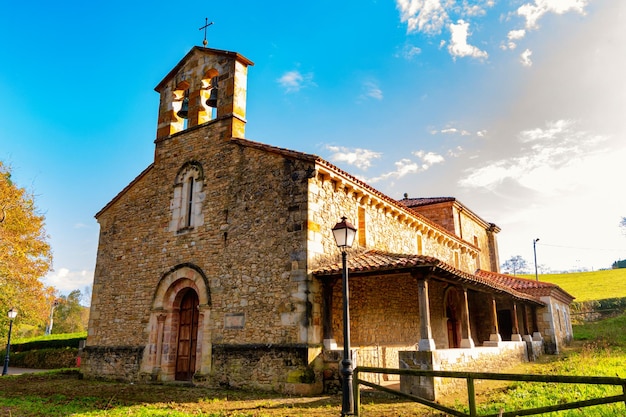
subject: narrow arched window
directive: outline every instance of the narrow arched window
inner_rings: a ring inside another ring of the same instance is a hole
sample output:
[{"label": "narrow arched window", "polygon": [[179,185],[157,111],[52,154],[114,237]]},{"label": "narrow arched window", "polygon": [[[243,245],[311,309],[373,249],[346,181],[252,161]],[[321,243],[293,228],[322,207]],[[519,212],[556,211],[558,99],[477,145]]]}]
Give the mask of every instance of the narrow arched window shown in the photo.
[{"label": "narrow arched window", "polygon": [[191,161],[184,164],[177,174],[174,186],[173,197],[170,206],[172,215],[169,230],[179,232],[185,232],[203,224],[202,205],[205,194],[203,188],[203,184],[204,180],[202,167],[197,161]]}]

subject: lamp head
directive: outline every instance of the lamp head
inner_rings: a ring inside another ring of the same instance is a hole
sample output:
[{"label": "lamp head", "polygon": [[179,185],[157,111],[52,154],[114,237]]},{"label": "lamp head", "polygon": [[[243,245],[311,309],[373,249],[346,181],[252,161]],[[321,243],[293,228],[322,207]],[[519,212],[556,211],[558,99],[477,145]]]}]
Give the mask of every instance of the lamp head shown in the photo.
[{"label": "lamp head", "polygon": [[357,229],[352,224],[348,222],[346,217],[344,215],[340,222],[335,225],[332,230],[337,246],[341,248],[348,248],[352,247],[356,233]]},{"label": "lamp head", "polygon": [[11,308],[8,312],[8,318],[11,320],[15,319],[15,318],[17,315],[17,310],[15,308]]}]

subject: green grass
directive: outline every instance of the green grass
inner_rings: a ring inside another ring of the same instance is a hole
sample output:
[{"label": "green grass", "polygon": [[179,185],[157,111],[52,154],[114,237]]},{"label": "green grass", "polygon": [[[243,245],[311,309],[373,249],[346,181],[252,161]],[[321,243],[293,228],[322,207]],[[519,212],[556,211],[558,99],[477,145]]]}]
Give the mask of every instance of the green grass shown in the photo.
[{"label": "green grass", "polygon": [[[619,269],[605,270],[590,272],[569,273],[561,274],[542,274],[538,276],[540,281],[549,282],[557,285],[570,294],[575,297],[577,302],[626,297],[626,267]],[[520,277],[530,279],[535,279],[535,275],[520,275]]]}]

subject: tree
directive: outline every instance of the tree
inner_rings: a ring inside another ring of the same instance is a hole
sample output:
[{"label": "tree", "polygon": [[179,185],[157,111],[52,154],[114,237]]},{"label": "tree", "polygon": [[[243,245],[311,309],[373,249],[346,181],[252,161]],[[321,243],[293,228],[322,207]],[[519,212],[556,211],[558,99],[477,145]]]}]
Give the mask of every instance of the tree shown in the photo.
[{"label": "tree", "polygon": [[81,332],[87,329],[86,317],[88,319],[88,311],[86,315],[85,313],[88,309],[80,304],[80,301],[83,297],[80,290],[74,290],[67,296],[62,296],[58,298],[58,304],[55,310],[54,317],[54,324],[52,330],[52,334]]},{"label": "tree", "polygon": [[517,255],[512,257],[501,265],[501,268],[506,271],[511,272],[514,276],[518,273],[524,272],[527,268],[527,262],[519,255]]},{"label": "tree", "polygon": [[0,160],[0,335],[5,336],[9,324],[6,311],[14,307],[18,310],[17,324],[26,324],[42,328],[47,318],[49,301],[53,296],[53,288],[44,286],[41,280],[51,268],[52,256],[44,226],[44,216],[37,213],[32,194],[27,193],[25,189],[17,187],[11,179],[11,172]]}]

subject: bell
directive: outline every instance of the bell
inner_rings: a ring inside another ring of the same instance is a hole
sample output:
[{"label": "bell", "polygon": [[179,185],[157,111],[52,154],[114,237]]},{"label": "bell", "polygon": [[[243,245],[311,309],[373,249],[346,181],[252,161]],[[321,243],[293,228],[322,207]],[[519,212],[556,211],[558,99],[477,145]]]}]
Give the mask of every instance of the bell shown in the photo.
[{"label": "bell", "polygon": [[206,105],[210,107],[215,108],[217,107],[217,95],[218,91],[217,87],[213,87],[210,91],[210,95],[208,99],[206,101]]},{"label": "bell", "polygon": [[181,109],[177,112],[177,116],[184,119],[187,119],[188,117],[189,97],[188,92],[185,92],[185,95],[182,102]]},{"label": "bell", "polygon": [[208,99],[206,101],[206,105],[210,107],[215,108],[217,107],[217,98],[218,90],[217,85],[218,81],[216,76],[211,79],[211,86],[210,95]]}]

